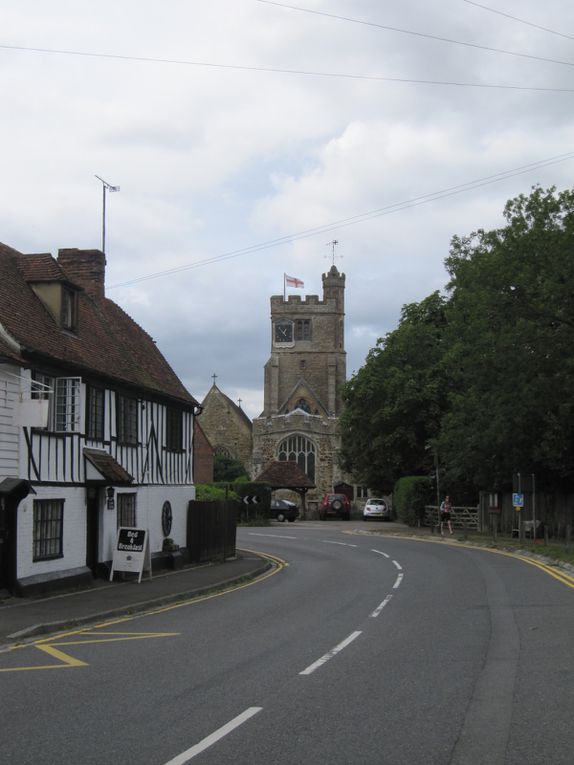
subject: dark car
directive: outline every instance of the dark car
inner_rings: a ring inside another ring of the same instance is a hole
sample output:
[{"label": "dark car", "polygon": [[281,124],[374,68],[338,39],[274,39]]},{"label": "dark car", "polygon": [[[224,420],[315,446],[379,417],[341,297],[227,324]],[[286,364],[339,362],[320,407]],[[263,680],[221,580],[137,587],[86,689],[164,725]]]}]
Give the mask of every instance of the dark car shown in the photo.
[{"label": "dark car", "polygon": [[272,499],[270,505],[270,517],[282,522],[286,521],[293,522],[299,517],[299,509],[295,502],[283,499]]},{"label": "dark car", "polygon": [[320,519],[324,520],[328,514],[337,516],[344,520],[350,520],[350,502],[348,498],[345,494],[335,493],[324,495],[319,510]]}]

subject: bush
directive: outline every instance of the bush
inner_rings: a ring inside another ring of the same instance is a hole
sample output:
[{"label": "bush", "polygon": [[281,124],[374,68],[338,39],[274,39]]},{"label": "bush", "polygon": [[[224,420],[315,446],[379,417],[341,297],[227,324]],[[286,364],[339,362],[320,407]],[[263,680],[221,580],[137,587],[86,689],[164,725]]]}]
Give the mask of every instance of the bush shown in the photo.
[{"label": "bush", "polygon": [[400,479],[396,482],[393,492],[393,506],[398,520],[411,526],[422,524],[424,520],[425,505],[430,504],[432,500],[433,484],[432,479],[427,476],[408,476]]},{"label": "bush", "polygon": [[230,499],[238,499],[238,496],[231,486],[222,482],[221,484],[196,484],[196,495],[195,499],[199,501],[212,501]]}]

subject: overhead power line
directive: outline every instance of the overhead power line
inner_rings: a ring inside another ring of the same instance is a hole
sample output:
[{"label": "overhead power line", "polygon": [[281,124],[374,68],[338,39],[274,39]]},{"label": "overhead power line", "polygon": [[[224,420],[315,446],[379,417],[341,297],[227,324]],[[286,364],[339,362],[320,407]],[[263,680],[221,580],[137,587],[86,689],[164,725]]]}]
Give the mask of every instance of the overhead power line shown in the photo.
[{"label": "overhead power line", "polygon": [[555,35],[571,40],[574,40],[574,36],[569,35],[537,24],[517,17],[510,14],[473,1],[474,0],[462,0],[466,3],[510,19],[520,23],[546,32]]},{"label": "overhead power line", "polygon": [[146,281],[175,274],[271,248],[281,245],[295,242],[307,238],[365,222],[375,218],[393,214],[397,212],[475,189],[521,175],[559,163],[574,159],[574,152],[569,152],[471,181],[426,194],[332,222],[323,225],[305,229],[300,232],[206,258],[180,266],[156,272],[110,286],[108,289],[130,286]]},{"label": "overhead power line", "polygon": [[266,5],[275,6],[294,11],[327,17],[350,23],[363,25],[397,33],[424,38],[444,43],[467,47],[512,56],[561,65],[574,66],[574,62],[558,60],[509,50],[496,48],[475,43],[455,39],[377,23],[369,21],[298,6],[272,0],[257,0],[255,1]]},{"label": "overhead power line", "polygon": [[497,84],[490,84],[455,81],[430,80],[372,75],[367,75],[288,69],[284,68],[240,65],[176,59],[169,59],[94,52],[0,44],[0,49],[37,53],[84,57],[148,63],[178,65],[230,70],[261,72],[328,78],[336,78],[426,85],[509,90],[566,93],[574,93],[574,88],[541,87]]}]

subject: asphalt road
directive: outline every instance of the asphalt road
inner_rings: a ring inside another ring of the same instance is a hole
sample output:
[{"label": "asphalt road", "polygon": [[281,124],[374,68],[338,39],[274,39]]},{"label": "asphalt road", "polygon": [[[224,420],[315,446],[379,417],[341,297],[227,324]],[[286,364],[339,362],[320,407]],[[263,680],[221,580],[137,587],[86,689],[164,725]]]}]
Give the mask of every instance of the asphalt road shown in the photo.
[{"label": "asphalt road", "polygon": [[281,765],[307,763],[337,765],[530,764],[571,765],[574,749],[574,728],[571,723],[574,692],[574,590],[542,570],[511,557],[444,544],[346,533],[353,525],[336,523],[297,523],[239,530],[240,547],[277,555],[288,564],[266,579],[226,594],[36,644],[0,656],[1,675],[2,762],[18,765],[25,763],[179,765],[189,762],[205,765]]}]

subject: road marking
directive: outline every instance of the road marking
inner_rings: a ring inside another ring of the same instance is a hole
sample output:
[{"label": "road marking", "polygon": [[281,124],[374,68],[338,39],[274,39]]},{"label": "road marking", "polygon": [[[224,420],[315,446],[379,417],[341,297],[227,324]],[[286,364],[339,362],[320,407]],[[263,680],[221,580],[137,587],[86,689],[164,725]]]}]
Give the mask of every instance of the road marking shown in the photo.
[{"label": "road marking", "polygon": [[213,745],[261,711],[263,707],[250,707],[232,720],[208,736],[198,743],[169,761],[164,765],[183,765]]},{"label": "road marking", "polygon": [[285,539],[290,539],[292,540],[299,539],[299,537],[283,535],[282,534],[262,533],[249,532],[248,535],[250,536],[263,537],[267,537]]},{"label": "road marking", "polygon": [[[55,669],[74,667],[85,667],[90,665],[86,662],[78,659],[59,649],[68,646],[77,646],[145,639],[176,636],[181,633],[141,633],[121,632],[103,633],[95,632],[93,627],[70,634],[79,636],[74,640],[61,640],[62,636],[46,638],[24,646],[18,646],[19,651],[25,648],[36,649],[58,660],[59,664],[21,666],[0,668],[0,672],[12,672]],[[88,639],[83,639],[85,635]]]},{"label": "road marking", "polygon": [[389,603],[392,598],[392,594],[389,594],[382,602],[370,615],[370,617],[375,618],[377,618],[380,614],[384,607]]},{"label": "road marking", "polygon": [[389,557],[391,556],[386,553],[379,550],[374,549],[370,550],[373,552],[381,555],[388,559],[391,558]]},{"label": "road marking", "polygon": [[402,570],[402,566],[395,560],[392,560],[392,562],[398,570]]},{"label": "road marking", "polygon": [[299,673],[301,675],[310,675],[317,669],[323,665],[346,647],[359,636],[362,634],[362,631],[355,631],[344,640],[315,662]]},{"label": "road marking", "polygon": [[397,589],[400,585],[404,576],[402,573],[398,575],[396,580],[393,586],[393,589]]},{"label": "road marking", "polygon": [[340,541],[328,540],[319,540],[323,543],[328,544],[338,545],[341,546],[345,546],[353,548],[357,548],[357,545],[348,543],[338,542]]}]

